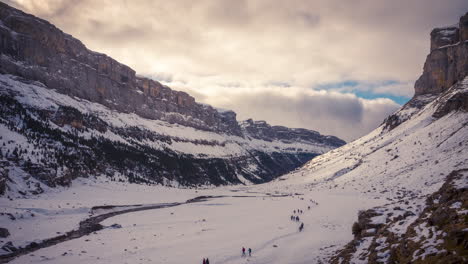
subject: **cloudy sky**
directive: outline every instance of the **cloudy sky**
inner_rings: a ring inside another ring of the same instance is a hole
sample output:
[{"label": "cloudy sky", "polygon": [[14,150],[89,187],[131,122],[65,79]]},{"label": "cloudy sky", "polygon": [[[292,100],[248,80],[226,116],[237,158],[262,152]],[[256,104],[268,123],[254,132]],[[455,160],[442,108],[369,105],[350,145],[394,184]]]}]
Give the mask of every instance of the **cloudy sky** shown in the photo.
[{"label": "cloudy sky", "polygon": [[413,84],[420,74],[429,48],[429,32],[434,27],[454,24],[467,9],[465,0],[340,0],[166,0],[8,0],[9,4],[47,20],[81,40],[89,49],[105,53],[135,69],[138,74],[152,77],[175,89],[187,91],[199,101],[218,107],[232,109],[238,113],[238,119],[262,119],[274,124],[314,129],[324,134],[334,134],[346,140],[355,139],[378,126],[387,115],[395,111],[413,95]]}]

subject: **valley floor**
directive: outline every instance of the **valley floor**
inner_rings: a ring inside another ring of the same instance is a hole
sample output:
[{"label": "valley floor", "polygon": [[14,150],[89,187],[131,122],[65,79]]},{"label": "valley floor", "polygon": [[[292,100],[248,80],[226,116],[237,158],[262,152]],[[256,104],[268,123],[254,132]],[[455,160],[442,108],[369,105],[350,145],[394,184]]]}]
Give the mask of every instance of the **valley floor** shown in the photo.
[{"label": "valley floor", "polygon": [[[126,205],[180,202],[199,196],[223,196],[196,203],[184,204],[174,207],[128,213],[109,218],[101,223],[105,228],[92,234],[33,252],[15,259],[10,263],[201,263],[202,258],[208,257],[212,263],[314,263],[345,244],[352,239],[351,226],[356,218],[357,211],[385,203],[384,198],[342,191],[291,189],[287,185],[280,191],[281,182],[271,189],[271,184],[245,187],[227,187],[201,190],[168,188],[103,182],[99,184],[88,185],[82,180],[79,187],[47,194],[31,199],[0,200],[6,213],[12,213],[16,220],[8,220],[6,214],[2,215],[2,225],[11,231],[10,240],[17,246],[23,246],[31,242],[55,236],[77,228],[80,221],[88,217],[93,206],[110,205]],[[252,248],[252,257],[241,257],[241,247]],[[122,210],[129,207],[117,207],[113,209],[102,209],[93,211],[94,216],[112,210]],[[298,209],[304,211],[299,216],[300,222],[291,221],[290,216]],[[298,229],[301,221],[306,226],[301,233]]]}]

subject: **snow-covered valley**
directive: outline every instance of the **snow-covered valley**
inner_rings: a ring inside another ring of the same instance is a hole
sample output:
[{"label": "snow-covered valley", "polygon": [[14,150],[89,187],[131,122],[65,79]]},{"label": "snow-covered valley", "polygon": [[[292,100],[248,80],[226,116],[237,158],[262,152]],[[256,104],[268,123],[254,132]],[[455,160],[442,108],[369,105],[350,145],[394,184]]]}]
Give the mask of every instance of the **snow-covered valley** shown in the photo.
[{"label": "snow-covered valley", "polygon": [[[80,220],[113,210],[127,210],[128,206],[181,202],[178,206],[122,214],[108,218],[101,223],[105,228],[84,236],[14,258],[13,263],[196,263],[206,256],[214,263],[326,263],[354,237],[351,228],[361,210],[373,209],[369,224],[377,227],[361,231],[364,235],[357,248],[348,256],[350,263],[367,263],[372,242],[381,241],[379,260],[385,264],[389,258],[391,245],[384,243],[389,235],[376,235],[376,229],[385,226],[395,235],[402,236],[425,210],[427,197],[440,189],[451,172],[467,169],[468,159],[468,114],[456,110],[438,118],[432,117],[447,100],[457,94],[466,93],[468,81],[464,80],[439,98],[420,109],[403,109],[395,115],[411,115],[407,120],[389,131],[383,125],[365,137],[313,159],[302,168],[269,183],[247,186],[229,186],[214,188],[182,189],[112,182],[103,178],[74,180],[72,188],[51,189],[37,196],[10,200],[6,197],[1,198],[3,213],[1,222],[13,233],[8,239],[16,246],[25,246],[31,242],[55,236],[77,228]],[[455,188],[466,190],[468,173],[461,172]],[[462,215],[467,215],[466,205],[454,203],[452,207]],[[184,201],[201,196],[211,197],[205,201],[183,204]],[[92,206],[119,205],[127,206],[92,211]],[[241,247],[252,248],[252,257],[241,257]],[[444,240],[437,240],[427,246],[437,253],[437,248]],[[429,232],[430,228],[419,224],[420,232]],[[292,215],[300,216],[300,222],[290,220]],[[423,260],[425,255],[414,255],[414,260]],[[304,223],[304,231],[298,232],[299,223]],[[302,214],[294,214],[294,210],[303,210]]]},{"label": "snow-covered valley", "polygon": [[[16,239],[20,245],[30,243],[28,238],[54,236],[59,232],[69,231],[70,227],[77,228],[80,219],[89,216],[81,210],[71,213],[67,208],[80,206],[90,209],[91,205],[101,204],[93,199],[85,203],[80,197],[87,192],[104,194],[109,198],[104,204],[158,203],[182,201],[201,195],[222,196],[217,198],[211,198],[204,202],[187,204],[174,207],[125,214],[107,219],[102,223],[106,228],[90,235],[49,247],[15,259],[12,263],[35,263],[39,261],[47,263],[183,263],[187,262],[196,263],[204,257],[209,257],[212,263],[235,263],[253,261],[257,263],[303,263],[308,260],[321,258],[325,252],[335,249],[352,238],[349,228],[354,220],[357,210],[366,209],[379,204],[379,199],[369,199],[365,196],[330,191],[295,195],[288,192],[267,193],[270,188],[266,186],[262,188],[221,188],[210,190],[181,190],[130,185],[123,186],[116,183],[104,187],[100,184],[75,188],[75,196],[66,190],[46,198],[37,200],[31,205],[37,207],[43,203],[55,209],[59,215],[41,214],[39,209],[26,209],[20,210],[25,217],[11,222],[10,231],[29,235],[22,237],[12,235],[11,239]],[[305,225],[303,233],[298,231],[299,223],[290,220],[293,210],[303,210],[303,214],[296,214]],[[252,257],[242,258],[240,249],[244,246],[254,249]],[[112,199],[116,196],[133,196],[132,200],[122,199]],[[36,213],[36,217],[30,217],[26,210]],[[38,225],[50,225],[54,227],[42,228]],[[121,225],[121,228],[111,228],[113,224]],[[20,206],[27,201],[16,201]]]},{"label": "snow-covered valley", "polygon": [[431,48],[421,77],[415,82],[415,96],[367,135],[347,144],[337,137],[323,135],[313,130],[270,125],[264,121],[237,121],[235,112],[196,102],[194,97],[137,74],[134,70],[104,54],[91,51],[84,44],[45,21],[0,2],[0,263],[24,264],[29,263],[103,263],[201,263],[207,257],[211,264],[295,264],[310,263],[351,264],[402,263],[468,263],[468,12],[457,25],[432,30]]}]

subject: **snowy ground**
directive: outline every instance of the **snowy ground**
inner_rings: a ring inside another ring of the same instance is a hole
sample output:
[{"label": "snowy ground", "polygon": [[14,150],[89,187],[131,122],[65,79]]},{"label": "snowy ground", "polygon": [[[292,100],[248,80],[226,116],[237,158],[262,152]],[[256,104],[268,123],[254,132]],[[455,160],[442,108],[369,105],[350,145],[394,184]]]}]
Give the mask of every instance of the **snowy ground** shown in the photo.
[{"label": "snowy ground", "polygon": [[[131,204],[182,201],[201,195],[249,196],[250,197],[222,197],[199,203],[183,205],[176,207],[125,214],[107,219],[102,224],[106,227],[116,223],[123,227],[118,229],[108,228],[91,235],[50,247],[16,259],[11,263],[191,263],[195,263],[204,257],[209,257],[212,263],[247,263],[251,261],[258,263],[302,263],[322,255],[327,251],[321,249],[327,247],[329,252],[350,240],[352,236],[349,229],[356,215],[357,210],[369,208],[382,203],[384,201],[353,193],[346,193],[339,191],[308,192],[303,195],[273,196],[265,194],[269,191],[268,185],[258,188],[222,188],[211,190],[182,190],[128,185],[100,183],[93,186],[83,185],[73,189],[42,196],[38,199],[9,202],[9,210],[19,204],[23,210],[29,202],[30,210],[38,215],[13,221],[5,221],[13,235],[9,239],[21,245],[34,238],[38,239],[54,236],[56,232],[62,232],[77,228],[79,220],[88,216],[90,206],[105,204]],[[303,214],[296,214],[305,225],[303,233],[298,231],[299,223],[290,220],[293,210],[302,209]],[[240,247],[253,248],[253,257],[241,258]],[[77,197],[90,197],[90,200]],[[295,192],[283,192],[291,194]]]},{"label": "snowy ground", "polygon": [[[200,263],[203,257],[210,257],[210,263],[316,263],[351,240],[351,225],[356,220],[358,211],[378,206],[380,211],[385,212],[394,204],[411,211],[417,216],[424,208],[424,198],[438,190],[451,170],[466,168],[468,161],[468,114],[460,112],[452,112],[438,119],[431,117],[438,105],[431,103],[393,130],[382,133],[383,127],[356,141],[314,159],[301,169],[266,184],[250,186],[236,186],[208,189],[176,189],[109,182],[76,181],[71,189],[48,190],[45,194],[29,199],[19,199],[11,201],[6,198],[0,198],[0,204],[5,213],[12,213],[18,220],[11,221],[8,215],[2,215],[0,225],[9,229],[13,235],[0,242],[11,241],[18,246],[76,228],[80,220],[88,217],[92,206],[105,205],[125,205],[179,202],[202,195],[224,195],[204,202],[187,204],[169,208],[128,213],[107,219],[102,224],[106,226],[120,224],[122,228],[106,228],[93,234],[59,244],[15,259],[11,263]],[[304,232],[298,232],[298,223],[291,221],[290,217],[297,208],[305,212],[299,216],[305,225]],[[364,263],[358,259],[360,254],[366,251],[366,243],[361,243],[351,263]],[[254,256],[241,258],[241,247],[252,248]],[[379,215],[372,222],[385,222],[387,215]],[[395,233],[403,233],[410,223],[403,224]],[[464,81],[462,89],[468,90],[468,81]]]}]

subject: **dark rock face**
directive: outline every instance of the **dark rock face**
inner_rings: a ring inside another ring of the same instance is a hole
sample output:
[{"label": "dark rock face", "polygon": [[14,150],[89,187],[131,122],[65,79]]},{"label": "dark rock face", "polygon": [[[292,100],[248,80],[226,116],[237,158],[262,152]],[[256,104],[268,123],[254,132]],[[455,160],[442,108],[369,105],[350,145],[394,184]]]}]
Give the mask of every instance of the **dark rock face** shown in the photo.
[{"label": "dark rock face", "polygon": [[[0,195],[2,195],[5,193],[7,186],[7,181],[8,171],[4,163],[0,163]],[[0,157],[3,157],[3,154],[1,154]]]},{"label": "dark rock face", "polygon": [[10,236],[10,231],[9,233],[8,229],[0,227],[0,238],[5,238],[9,236]]},{"label": "dark rock face", "polygon": [[436,118],[440,118],[453,111],[461,111],[468,112],[468,91],[461,89],[468,86],[468,80],[457,84],[452,87],[453,92],[446,95],[439,99],[437,104],[437,108],[433,115]]},{"label": "dark rock face", "polygon": [[88,50],[80,41],[64,33],[48,22],[10,7],[4,3],[0,3],[0,73],[8,73],[44,83],[47,87],[69,95],[99,103],[121,112],[134,113],[146,118],[162,120],[211,131],[227,133],[235,135],[241,135],[234,111],[229,115],[221,115],[217,110],[210,106],[197,103],[193,97],[184,92],[175,91],[154,80],[142,77],[137,77],[134,70],[105,55]]},{"label": "dark rock face", "polygon": [[451,45],[455,44],[460,41],[459,31],[460,31],[458,27],[447,27],[445,28],[439,28],[433,29],[431,33],[430,32],[431,40],[431,46],[430,50],[432,51],[439,48],[447,45]]},{"label": "dark rock face", "polygon": [[454,27],[434,29],[431,33],[431,51],[426,60],[422,76],[415,82],[415,95],[432,94],[437,94],[444,91],[459,81],[464,79],[468,72],[468,41],[468,13],[460,19],[459,28]]}]

